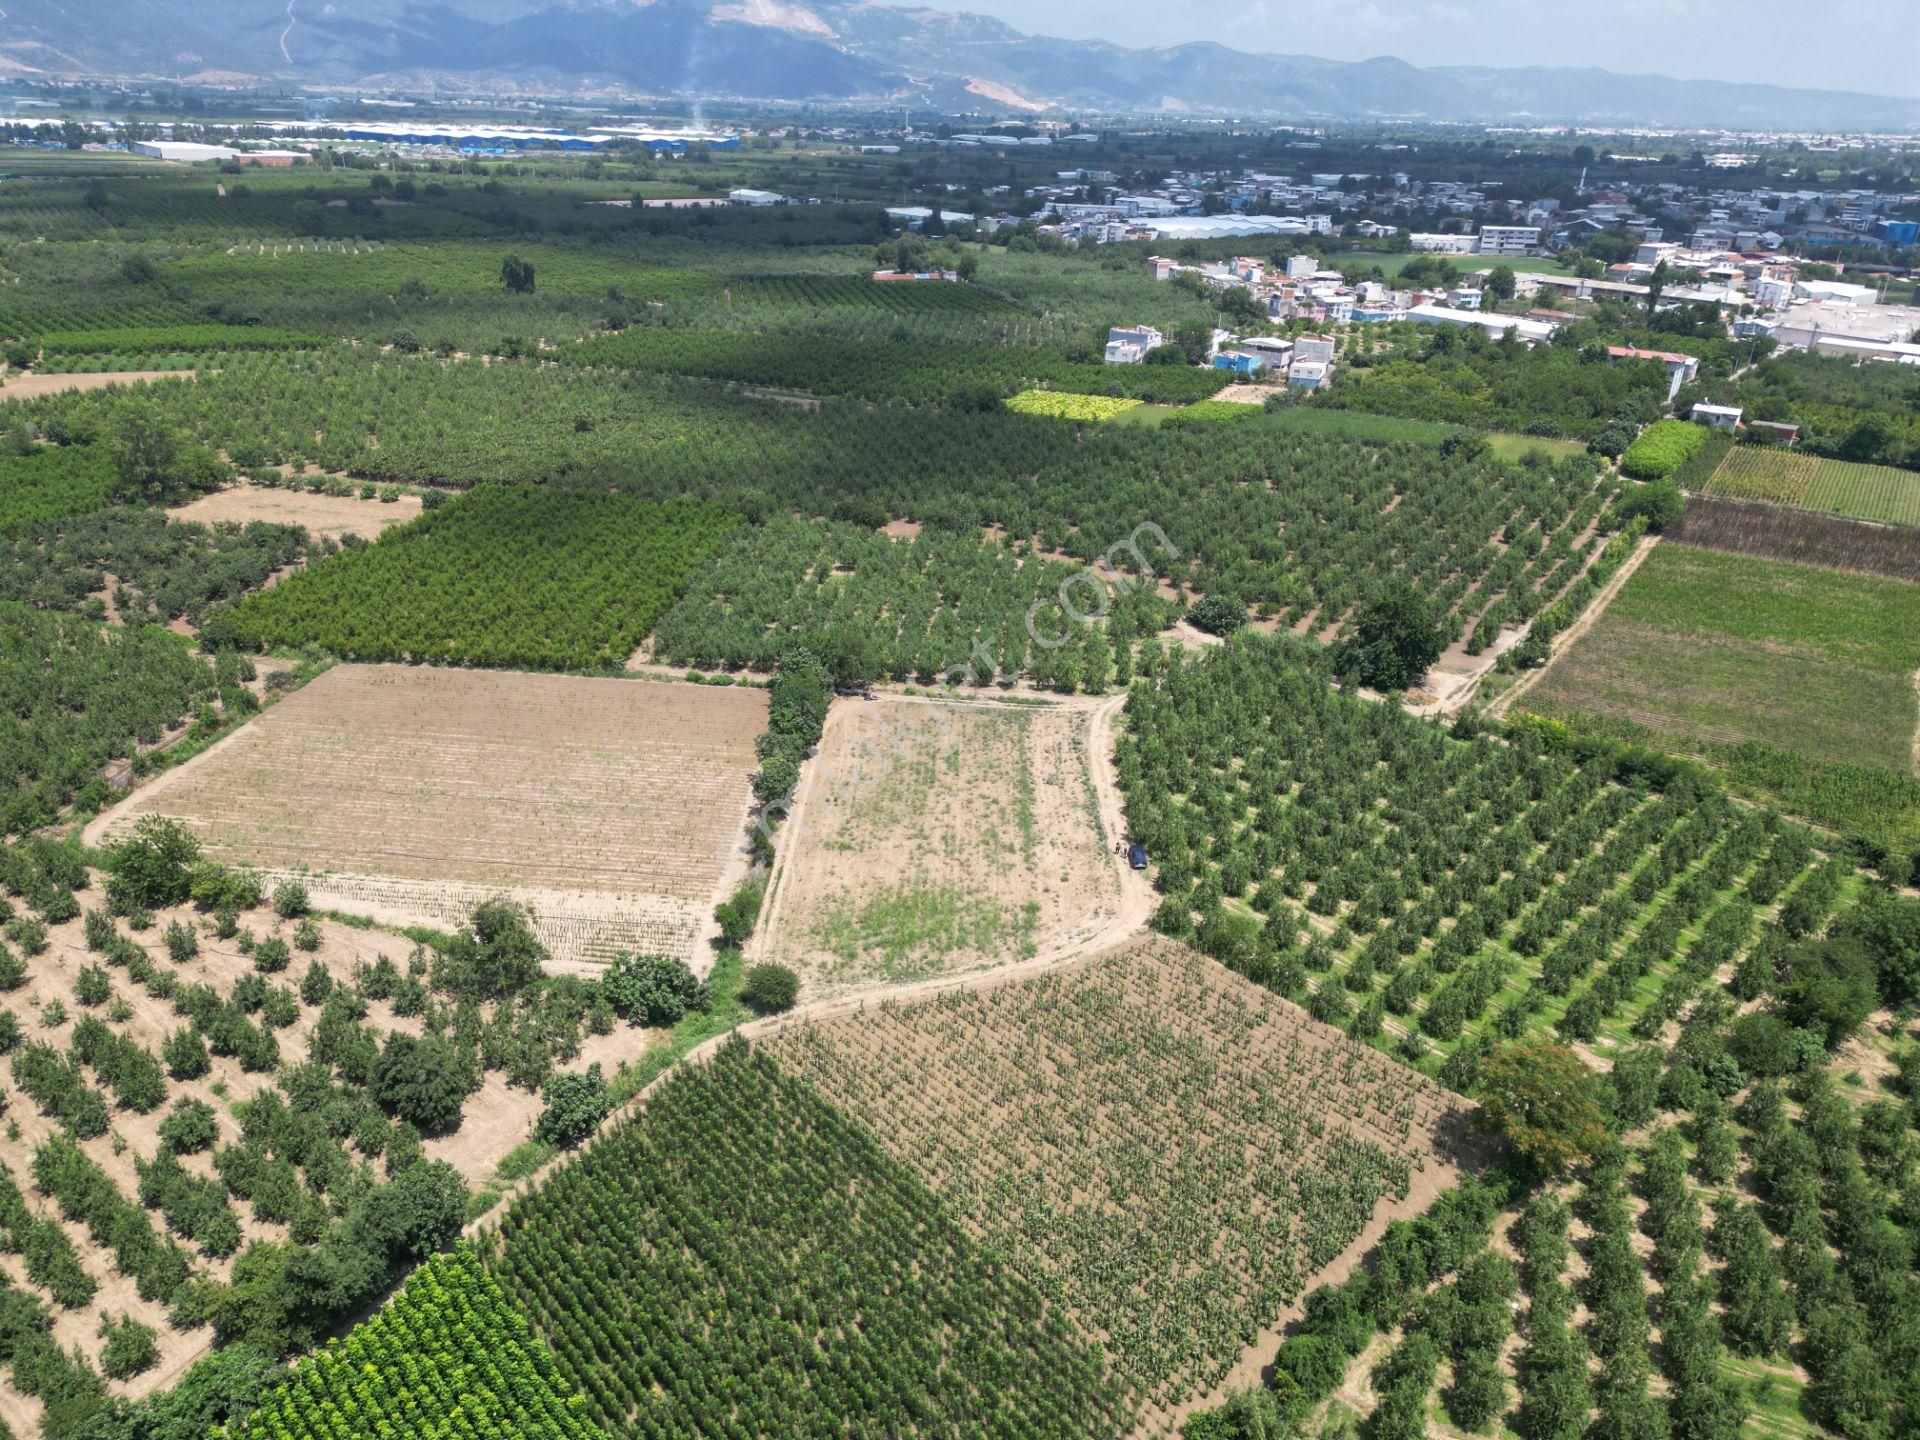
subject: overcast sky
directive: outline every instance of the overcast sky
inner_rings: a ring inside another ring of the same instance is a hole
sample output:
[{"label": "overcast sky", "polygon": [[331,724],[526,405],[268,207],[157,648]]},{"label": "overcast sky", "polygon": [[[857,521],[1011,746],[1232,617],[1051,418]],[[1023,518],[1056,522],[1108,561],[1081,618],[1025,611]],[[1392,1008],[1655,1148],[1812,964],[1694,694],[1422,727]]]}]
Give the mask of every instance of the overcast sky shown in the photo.
[{"label": "overcast sky", "polygon": [[1920,97],[1920,0],[1528,0],[1355,0],[1351,3],[1252,0],[926,0],[939,8],[993,14],[1025,32],[1147,46],[1210,40],[1248,51],[1313,55],[1350,60],[1390,54],[1418,65],[1454,64],[1592,66],[1627,73],[1649,73]]}]

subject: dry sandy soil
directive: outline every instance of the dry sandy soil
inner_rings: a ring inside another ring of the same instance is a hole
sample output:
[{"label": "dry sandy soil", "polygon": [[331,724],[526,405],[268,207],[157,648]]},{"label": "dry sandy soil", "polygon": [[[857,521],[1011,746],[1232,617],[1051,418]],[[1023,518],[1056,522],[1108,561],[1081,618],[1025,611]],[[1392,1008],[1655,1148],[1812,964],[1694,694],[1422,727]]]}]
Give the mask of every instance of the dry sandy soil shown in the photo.
[{"label": "dry sandy soil", "polygon": [[[1456,1105],[1440,1087],[1190,950],[1162,939],[1144,939],[1031,976],[979,975],[964,990],[781,1027],[762,1042],[787,1068],[818,1086],[945,1198],[974,1233],[1007,1250],[1019,1266],[1052,1273],[1076,1319],[1100,1335],[1130,1375],[1161,1368],[1142,1433],[1168,1433],[1197,1402],[1253,1380],[1311,1286],[1344,1276],[1392,1219],[1420,1212],[1456,1177]],[[1366,1199],[1316,1255],[1306,1251],[1310,1211],[1334,1204],[1325,1190],[1309,1201],[1299,1177],[1354,1178]],[[1373,1196],[1355,1146],[1408,1167],[1407,1185]],[[1170,1362],[1189,1338],[1214,1331],[1216,1348],[1195,1364]],[[1234,1342],[1242,1318],[1261,1332],[1249,1348]],[[1124,1281],[1111,1280],[1114,1255],[1130,1255]]]},{"label": "dry sandy soil", "polygon": [[412,520],[422,512],[421,498],[409,494],[391,502],[310,493],[241,483],[221,490],[167,511],[173,519],[208,524],[223,521],[243,523],[258,521],[302,526],[314,534],[339,539],[350,534],[372,540],[390,526]]},{"label": "dry sandy soil", "polygon": [[[51,927],[49,949],[30,960],[28,981],[0,999],[20,1020],[28,1038],[67,1048],[77,1016],[94,1012],[157,1055],[165,1036],[186,1023],[168,1004],[132,982],[124,971],[110,970],[115,995],[131,1008],[125,1022],[112,1022],[105,1006],[90,1012],[74,997],[77,974],[97,959],[86,948],[81,919]],[[91,1240],[83,1224],[63,1221],[64,1230],[99,1289],[90,1306],[55,1312],[53,1337],[64,1347],[78,1346],[97,1361],[101,1318],[126,1314],[158,1331],[158,1366],[124,1383],[109,1383],[111,1393],[136,1397],[170,1384],[212,1345],[210,1330],[170,1330],[163,1305],[141,1299],[131,1278],[115,1273],[111,1253]],[[137,1197],[136,1161],[157,1154],[159,1125],[176,1099],[195,1098],[210,1104],[218,1114],[222,1146],[240,1137],[233,1106],[272,1086],[272,1075],[246,1073],[232,1057],[214,1057],[209,1074],[189,1082],[168,1076],[166,1101],[148,1115],[115,1108],[108,1134],[79,1144],[106,1172],[129,1200]],[[541,1107],[538,1093],[510,1088],[500,1074],[489,1072],[481,1089],[467,1099],[464,1121],[454,1132],[426,1141],[427,1157],[449,1162],[474,1186],[490,1178],[504,1155],[528,1138]],[[254,967],[233,941],[215,938],[206,917],[186,907],[160,912],[149,928],[128,934],[183,984],[208,984],[225,993]],[[319,961],[337,981],[350,982],[356,969],[385,956],[404,972],[414,947],[404,936],[320,921],[321,946],[311,953],[295,949],[290,967],[268,981],[295,989],[311,962]],[[59,1218],[54,1202],[32,1191],[30,1169],[33,1150],[61,1128],[14,1084],[10,1067],[0,1066],[0,1096],[13,1131],[0,1144],[0,1158],[36,1213]],[[620,1026],[606,1036],[584,1036],[581,1053],[564,1068],[581,1069],[597,1061],[610,1071],[657,1039],[658,1033]],[[0,1416],[17,1436],[36,1434],[41,1403],[0,1382]],[[319,1008],[302,1005],[294,1023],[276,1033],[283,1068],[303,1060]],[[199,931],[199,954],[176,967],[168,957],[161,936],[172,919],[185,920]],[[420,1032],[420,1020],[396,1016],[387,1002],[370,1002],[366,1022],[378,1031]],[[245,1241],[288,1238],[286,1226],[254,1218],[247,1203],[235,1201]],[[291,940],[292,927],[264,908],[240,916],[243,931]],[[0,1255],[0,1275],[45,1299],[16,1255]],[[201,1273],[225,1279],[233,1262],[193,1252]],[[183,1157],[185,1167],[199,1176],[214,1175],[209,1152]],[[98,875],[81,901],[88,909],[101,905]],[[56,1000],[66,1017],[49,1025],[45,1006]],[[157,1229],[166,1228],[158,1212],[149,1212]]]},{"label": "dry sandy soil", "polygon": [[765,727],[765,692],[658,682],[376,665],[342,665],[280,701],[213,747],[140,790],[88,826],[88,843],[125,833],[145,814],[173,815],[192,828],[212,858],[254,866],[274,878],[298,875],[319,907],[367,915],[383,923],[457,927],[483,899],[504,893],[533,909],[540,938],[562,967],[605,960],[622,948],[680,956],[705,971],[714,906],[742,873],[754,737]]},{"label": "dry sandy soil", "polygon": [[179,378],[196,379],[196,372],[189,370],[175,371],[161,370],[63,374],[25,374],[11,376],[0,388],[0,400],[27,399],[56,394],[100,389],[112,386]]},{"label": "dry sandy soil", "polygon": [[1120,837],[1118,802],[1106,803],[1093,771],[1093,748],[1106,743],[1113,701],[1024,705],[883,695],[873,701],[837,700],[778,848],[779,862],[753,958],[779,961],[800,970],[808,1000],[872,985],[898,985],[1083,947],[1097,936],[1137,930],[1147,912],[1110,853]]}]

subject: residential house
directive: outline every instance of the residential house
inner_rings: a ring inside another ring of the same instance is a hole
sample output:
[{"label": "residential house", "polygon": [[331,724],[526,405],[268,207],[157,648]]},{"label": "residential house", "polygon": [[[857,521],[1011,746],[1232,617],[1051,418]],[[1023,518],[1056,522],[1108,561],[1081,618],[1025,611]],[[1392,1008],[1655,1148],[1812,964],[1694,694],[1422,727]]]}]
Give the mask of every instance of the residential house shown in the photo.
[{"label": "residential house", "polygon": [[1105,364],[1140,364],[1149,352],[1165,343],[1165,338],[1159,330],[1149,326],[1115,327],[1110,330],[1104,353]]}]

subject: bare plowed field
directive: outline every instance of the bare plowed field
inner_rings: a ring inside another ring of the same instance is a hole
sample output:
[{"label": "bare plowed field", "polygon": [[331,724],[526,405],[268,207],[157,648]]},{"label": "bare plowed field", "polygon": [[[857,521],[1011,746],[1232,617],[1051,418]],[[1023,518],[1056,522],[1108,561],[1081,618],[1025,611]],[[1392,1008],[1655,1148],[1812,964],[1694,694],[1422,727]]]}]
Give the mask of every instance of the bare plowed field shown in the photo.
[{"label": "bare plowed field", "polygon": [[1085,704],[1039,705],[922,701],[888,696],[875,702],[837,702],[788,827],[758,954],[800,970],[809,999],[863,985],[905,983],[1029,958],[1087,940],[1121,915],[1126,900],[1110,849],[1117,837],[1102,819],[1091,768],[1096,709]]},{"label": "bare plowed field", "polygon": [[349,534],[372,540],[390,526],[412,520],[422,512],[420,497],[407,495],[390,502],[242,484],[206,495],[169,511],[173,519],[208,524],[226,520],[242,524],[257,521],[303,526],[312,533],[339,539]]},{"label": "bare plowed field", "polygon": [[1147,1432],[1165,1432],[1185,1409],[1226,1382],[1252,1383],[1290,1309],[1321,1275],[1344,1273],[1391,1218],[1422,1209],[1453,1174],[1443,1147],[1454,1129],[1454,1104],[1439,1086],[1181,945],[1152,937],[1036,977],[951,990],[932,998],[789,1027],[762,1042],[780,1062],[863,1123],[895,1157],[921,1175],[963,1220],[1100,1337],[1121,1374],[1147,1404]]},{"label": "bare plowed field", "polygon": [[764,692],[654,682],[384,666],[340,666],[93,822],[90,840],[123,834],[144,814],[172,815],[190,826],[212,857],[303,878],[317,904],[394,923],[459,924],[478,900],[505,893],[533,908],[541,941],[562,962],[605,960],[621,948],[676,955],[704,967],[703,938],[742,849],[755,737],[766,723]]}]

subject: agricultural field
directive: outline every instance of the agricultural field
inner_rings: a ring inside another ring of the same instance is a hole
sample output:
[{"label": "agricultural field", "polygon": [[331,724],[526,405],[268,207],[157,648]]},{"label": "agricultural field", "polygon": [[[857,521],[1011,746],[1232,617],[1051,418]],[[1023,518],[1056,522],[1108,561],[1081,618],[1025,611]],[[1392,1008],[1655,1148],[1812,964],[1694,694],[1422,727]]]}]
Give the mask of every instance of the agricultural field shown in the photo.
[{"label": "agricultural field", "polygon": [[1062,969],[785,1028],[762,1044],[783,1070],[808,1083],[877,1137],[892,1157],[920,1177],[973,1234],[1058,1299],[1074,1322],[1097,1338],[1117,1373],[1143,1403],[1142,1430],[1161,1433],[1187,1402],[1206,1397],[1232,1372],[1244,1383],[1274,1341],[1278,1322],[1329,1267],[1343,1271],[1392,1217],[1419,1213],[1457,1174],[1447,1146],[1457,1114],[1442,1089],[1179,944],[1149,938]]},{"label": "agricultural field", "polygon": [[417,519],[423,510],[418,495],[395,495],[389,500],[372,500],[243,483],[212,492],[167,511],[174,520],[211,525],[221,522],[244,524],[260,522],[301,527],[310,533],[340,540],[349,535],[371,541],[390,527]]},{"label": "agricultural field", "polygon": [[[561,1375],[584,1397],[586,1413],[612,1436],[772,1434],[797,1437],[895,1437],[907,1416],[917,1433],[976,1440],[1019,1434],[1043,1440],[1096,1440],[1128,1434],[1133,1408],[1096,1348],[1066,1321],[1036,1282],[976,1243],[916,1176],[889,1156],[868,1133],[737,1038],[710,1062],[676,1071],[637,1118],[626,1120],[511,1209],[489,1247],[488,1269],[555,1354]],[[802,1318],[794,1325],[768,1323],[777,1313]]]},{"label": "agricultural field", "polygon": [[712,561],[693,571],[683,598],[659,620],[650,643],[653,658],[706,668],[770,669],[784,649],[799,642],[815,652],[843,679],[945,682],[971,671],[979,680],[1024,674],[1037,686],[1096,694],[1129,678],[1135,641],[1170,624],[1174,608],[1147,585],[1106,582],[1070,560],[1027,553],[996,539],[945,533],[890,534],[848,525],[775,516],[732,534]]},{"label": "agricultural field", "polygon": [[1920,476],[1911,471],[1816,456],[1799,450],[1735,446],[1727,453],[1704,490],[1714,497],[1763,501],[1892,525],[1920,526]]},{"label": "agricultural field", "polygon": [[873,702],[841,701],[830,714],[818,754],[789,817],[753,955],[795,968],[809,997],[924,980],[1056,953],[1141,918],[1141,897],[1111,853],[1119,837],[1117,819],[1096,784],[1093,770],[1111,707],[888,698]]},{"label": "agricultural field", "polygon": [[1117,398],[1035,389],[1020,392],[1006,400],[1006,408],[1024,414],[1044,415],[1073,420],[1102,421],[1116,419],[1141,403],[1138,399]]},{"label": "agricultural field", "polygon": [[1821,458],[1804,502],[1808,508],[1865,520],[1905,526],[1920,526],[1920,473],[1884,466]]},{"label": "agricultural field", "polygon": [[[378,1434],[399,1426],[424,1440],[459,1434],[491,1440],[603,1440],[602,1432],[583,1416],[583,1402],[556,1370],[551,1356],[471,1253],[464,1249],[431,1258],[411,1276],[394,1302],[344,1340],[334,1342],[313,1356],[242,1422],[215,1432],[216,1440],[237,1440],[252,1435],[318,1440],[341,1433]],[[369,1371],[381,1377],[377,1386],[366,1383]]]},{"label": "agricultural field", "polygon": [[1693,496],[1687,500],[1682,521],[1667,532],[1672,540],[1694,547],[1920,582],[1920,530],[1860,522],[1762,503]]},{"label": "agricultural field", "polygon": [[[1371,208],[1399,168],[1525,202],[1573,181],[1574,137],[1300,132],[1165,121],[1016,144],[866,152],[796,116],[717,118],[752,133],[738,150],[380,154],[361,144],[285,171],[174,165],[68,147],[94,124],[70,94],[0,170],[0,947],[0,1440],[1910,1440],[1920,1428],[1920,899],[1920,524],[1913,372],[1739,346],[1710,307],[1579,303],[1554,345],[1490,343],[1475,328],[1333,324],[1336,382],[1310,397],[1193,366],[1100,364],[1110,325],[1298,334],[1255,296],[1154,272],[1144,242],[1071,246],[1026,220],[980,236],[906,230],[888,206],[989,209],[1081,162],[1125,180],[1260,167],[1367,175]],[[1431,257],[1358,251],[1344,234],[1168,241],[1183,265],[1238,256],[1439,279]],[[1766,451],[1667,417],[1695,392],[1802,424],[1806,450]],[[1808,184],[1887,187],[1910,158],[1870,139],[1834,154],[1782,148]],[[182,82],[140,102],[214,128],[246,101]],[[1672,397],[1663,365],[1601,363],[1616,344],[1696,354],[1700,384]],[[1694,179],[1679,156],[1630,168],[1594,140],[1593,181]],[[743,185],[820,203],[691,207]],[[1575,242],[1567,267],[1614,263],[1612,235]],[[880,284],[874,270],[928,268],[965,281]]]},{"label": "agricultural field", "polygon": [[734,519],[715,507],[691,502],[656,505],[616,495],[487,486],[324,566],[308,571],[220,616],[217,641],[268,649],[318,644],[342,658],[603,671],[623,665],[698,563],[717,548]]},{"label": "agricultural field", "polygon": [[1707,495],[1798,506],[1806,503],[1808,492],[1823,462],[1817,457],[1796,450],[1736,445],[1729,449],[1704,488]]},{"label": "agricultural field", "polygon": [[1692,1001],[1758,945],[1778,906],[1789,932],[1815,927],[1837,900],[1848,873],[1800,829],[1674,777],[1661,787],[1615,783],[1606,764],[1582,765],[1521,730],[1507,741],[1451,738],[1444,729],[1332,689],[1326,657],[1293,640],[1246,636],[1194,658],[1169,653],[1128,700],[1117,760],[1130,834],[1149,848],[1162,898],[1152,923],[1334,1023],[1458,1085],[1461,1069],[1498,1041],[1546,1029],[1602,1060],[1637,1039],[1663,1037]]},{"label": "agricultural field", "polygon": [[[91,868],[73,846],[19,846],[1,853],[0,883],[15,914],[0,951],[0,1090],[10,1121],[0,1152],[0,1254],[4,1252],[9,1371],[0,1385],[0,1421],[31,1435],[50,1406],[136,1399],[168,1387],[216,1343],[248,1339],[272,1359],[328,1322],[317,1301],[283,1313],[265,1302],[269,1279],[242,1259],[250,1245],[344,1248],[344,1224],[373,1228],[363,1195],[410,1194],[419,1220],[459,1226],[467,1193],[534,1136],[544,1080],[556,1069],[615,1068],[659,1037],[617,1019],[592,994],[530,973],[490,975],[484,993],[450,957],[392,932],[343,924],[311,912],[311,895],[192,864],[169,849],[138,880]],[[395,1273],[383,1249],[366,1256],[355,1303]],[[483,1050],[476,1030],[447,1024],[461,1004],[496,1030]],[[188,882],[203,899],[146,906]],[[515,928],[479,932],[479,954]]]},{"label": "agricultural field", "polygon": [[90,843],[126,833],[146,815],[179,817],[213,857],[305,883],[316,904],[394,923],[452,927],[478,903],[502,892],[532,907],[541,943],[561,962],[605,961],[621,949],[673,955],[704,967],[710,913],[738,867],[756,736],[766,725],[766,696],[755,689],[351,664],[337,667],[100,817],[88,829]]},{"label": "agricultural field", "polygon": [[[1861,828],[1876,790],[1894,812],[1880,823],[1905,824],[1897,817],[1910,808],[1918,709],[1913,675],[1920,666],[1920,584],[1664,543],[1647,559],[1594,627],[1556,660],[1524,698],[1524,708],[1549,716],[1623,722],[1672,750],[1716,761],[1754,745],[1830,770],[1831,806],[1856,793],[1867,812],[1843,817],[1848,828]],[[1824,807],[1810,817],[1832,825],[1844,815]],[[1806,796],[1781,796],[1791,809],[1808,804]],[[1874,771],[1889,777],[1875,787]]]}]

